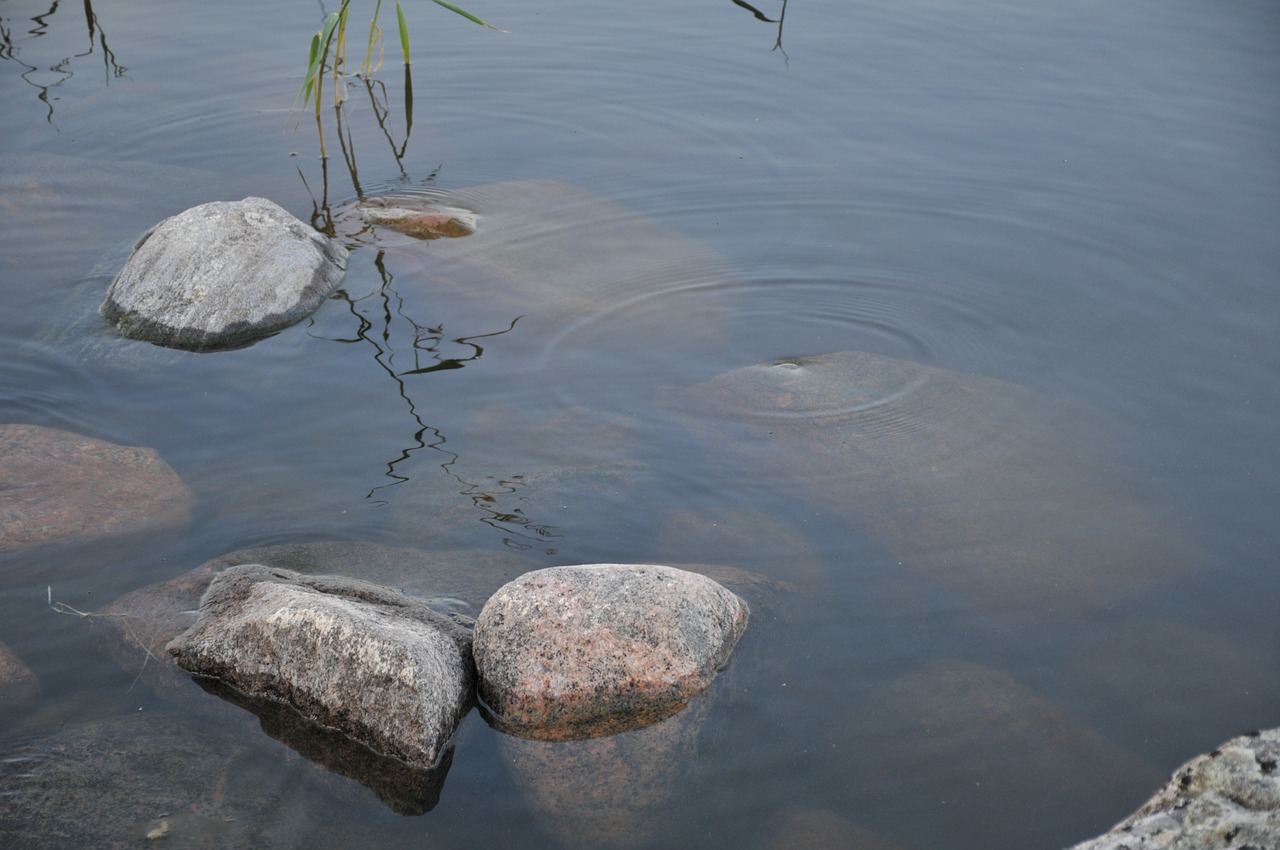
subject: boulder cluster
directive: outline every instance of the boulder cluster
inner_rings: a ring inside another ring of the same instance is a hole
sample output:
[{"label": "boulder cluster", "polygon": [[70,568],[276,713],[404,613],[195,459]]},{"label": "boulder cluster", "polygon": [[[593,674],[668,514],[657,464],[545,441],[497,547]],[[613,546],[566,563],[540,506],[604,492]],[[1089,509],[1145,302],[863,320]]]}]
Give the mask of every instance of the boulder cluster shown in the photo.
[{"label": "boulder cluster", "polygon": [[217,573],[203,597],[197,622],[167,646],[183,670],[227,687],[251,702],[289,705],[308,723],[341,733],[377,753],[427,771],[437,767],[457,726],[479,697],[486,718],[505,733],[537,740],[579,740],[641,728],[679,712],[693,696],[706,689],[729,657],[748,621],[748,605],[733,593],[706,576],[666,566],[605,564],[545,568],[529,572],[500,588],[483,607],[473,626],[464,617],[451,617],[393,589],[348,577],[308,575],[258,564],[242,564]]}]

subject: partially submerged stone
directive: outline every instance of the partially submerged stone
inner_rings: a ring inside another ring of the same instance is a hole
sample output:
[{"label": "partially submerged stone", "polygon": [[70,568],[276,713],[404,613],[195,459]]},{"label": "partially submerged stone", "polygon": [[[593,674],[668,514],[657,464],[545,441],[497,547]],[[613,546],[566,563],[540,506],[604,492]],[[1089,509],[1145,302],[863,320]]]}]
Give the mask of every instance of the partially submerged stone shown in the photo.
[{"label": "partially submerged stone", "polygon": [[214,202],[194,207],[165,220],[142,237],[127,263],[112,283],[100,312],[126,336],[173,347],[197,350],[238,347],[285,328],[313,312],[343,280],[348,251],[269,200],[251,197],[237,202]]},{"label": "partially submerged stone", "polygon": [[158,531],[189,523],[193,494],[153,449],[123,446],[76,434],[29,424],[0,424],[0,553],[54,543],[90,541],[116,535]]},{"label": "partially submerged stone", "polygon": [[1275,850],[1280,847],[1280,729],[1271,729],[1234,738],[1207,754],[1196,757],[1176,770],[1166,786],[1136,811],[1103,836],[1075,845],[1071,850],[1214,850],[1225,847],[1256,848],[1260,850]]},{"label": "partially submerged stone", "polygon": [[134,590],[105,607],[89,622],[102,634],[104,647],[129,674],[168,699],[191,691],[189,678],[163,648],[196,622],[200,601],[215,576],[232,567],[253,563],[310,575],[344,575],[395,588],[464,623],[473,619],[489,596],[506,581],[537,566],[536,560],[504,551],[425,551],[357,541],[312,541],[238,550],[216,557],[179,576]]},{"label": "partially submerged stone", "polygon": [[[724,332],[723,299],[696,298],[698,287],[728,279],[731,266],[722,255],[653,217],[582,188],[548,180],[525,180],[461,188],[444,193],[396,196],[394,206],[467,211],[476,216],[476,231],[465,238],[435,240],[425,252],[422,244],[393,233],[391,241],[376,233],[375,245],[389,248],[384,263],[401,281],[420,279],[434,295],[445,292],[478,299],[504,321],[523,315],[522,325],[542,325],[537,331],[559,337],[569,319],[596,313],[620,320],[610,324],[612,336],[645,322],[645,342],[652,347],[652,326],[663,327],[664,350],[681,342],[680,333],[692,334],[704,346],[708,338]],[[349,213],[363,228],[368,206]],[[339,222],[339,227],[350,231],[350,223]]]},{"label": "partially submerged stone", "polygon": [[746,626],[749,611],[742,599],[707,577],[665,566],[604,564],[546,568],[531,572],[503,586],[485,605],[476,623],[474,649],[481,697],[497,728],[520,736],[548,740],[587,738],[642,727],[678,712],[692,696],[707,688],[728,658]]},{"label": "partially submerged stone", "polygon": [[369,199],[359,204],[360,217],[366,225],[387,228],[417,239],[426,240],[442,238],[456,238],[470,235],[476,231],[478,217],[471,211],[446,205],[426,203],[420,198],[400,198],[390,197]]},{"label": "partially submerged stone", "polygon": [[417,768],[432,768],[470,705],[474,684],[468,632],[423,603],[371,583],[334,576],[309,576],[259,565],[245,565],[228,569],[215,577],[201,602],[201,615],[195,626],[168,645],[184,671],[217,679],[251,697],[286,703],[315,724],[336,729],[383,755],[395,757]]}]

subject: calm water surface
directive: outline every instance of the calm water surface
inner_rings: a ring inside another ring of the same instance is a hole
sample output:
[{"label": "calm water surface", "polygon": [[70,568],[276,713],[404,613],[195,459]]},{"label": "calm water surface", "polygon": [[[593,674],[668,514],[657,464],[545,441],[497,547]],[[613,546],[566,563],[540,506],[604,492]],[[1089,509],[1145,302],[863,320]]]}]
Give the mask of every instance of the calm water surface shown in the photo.
[{"label": "calm water surface", "polygon": [[[346,157],[328,115],[329,168],[322,168],[314,125],[288,113],[322,9],[310,2],[117,4],[92,7],[0,0],[0,108],[6,132],[0,170],[0,421],[37,423],[158,450],[200,497],[193,525],[177,537],[0,558],[0,636],[42,679],[43,698],[0,719],[5,753],[55,752],[61,736],[116,723],[128,742],[162,741],[184,714],[114,665],[85,621],[49,611],[46,591],[84,611],[240,547],[325,539],[525,554],[533,565],[611,561],[721,561],[792,583],[796,590],[755,597],[757,615],[660,810],[639,845],[716,847],[867,846],[868,834],[901,848],[1059,848],[1105,829],[1147,797],[1165,772],[1234,733],[1280,723],[1277,551],[1280,271],[1280,8],[1269,2],[794,3],[781,31],[730,2],[616,4],[474,0],[467,7],[510,32],[485,31],[432,6],[408,6],[414,50],[412,131],[405,141],[402,71],[391,61],[380,73],[389,107],[384,131],[361,83],[351,82]],[[1142,496],[1132,535],[1107,522],[1105,500],[1065,517],[1119,552],[1164,531],[1189,568],[1151,573],[1122,594],[1064,592],[1015,607],[912,570],[907,534],[876,534],[856,500],[724,459],[653,396],[751,363],[856,349],[1007,381],[1094,412],[1116,442],[1077,454],[1079,466]],[[440,247],[357,248],[343,290],[309,321],[242,351],[136,360],[88,317],[110,281],[112,252],[162,217],[201,201],[262,195],[315,222],[359,196],[394,191],[469,193],[486,184],[535,179],[573,185],[600,202],[570,202],[516,222],[529,245],[564,239],[564,275],[589,287],[581,303],[492,298]],[[232,825],[187,819],[171,838],[180,847],[247,841],[260,846],[577,846],[572,826],[526,796],[499,737],[473,714],[464,726],[439,807],[418,819],[396,816],[360,788],[322,775],[230,710],[174,736],[229,736],[245,753],[228,764],[191,763],[193,811],[228,782],[251,790]],[[636,235],[633,246],[583,247],[573,237],[596,226]],[[28,794],[10,759],[4,794]]]}]

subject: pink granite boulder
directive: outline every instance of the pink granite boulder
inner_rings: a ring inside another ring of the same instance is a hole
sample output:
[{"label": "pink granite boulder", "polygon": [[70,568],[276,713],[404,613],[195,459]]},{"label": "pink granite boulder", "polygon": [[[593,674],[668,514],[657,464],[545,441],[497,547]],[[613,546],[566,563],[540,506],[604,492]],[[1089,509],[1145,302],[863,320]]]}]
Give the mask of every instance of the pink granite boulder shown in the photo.
[{"label": "pink granite boulder", "polygon": [[530,572],[501,587],[486,603],[475,624],[474,649],[481,699],[492,722],[504,732],[540,740],[573,740],[641,728],[680,711],[691,697],[707,688],[727,660],[746,626],[749,608],[739,597],[706,576],[665,566],[604,564],[547,568]]}]

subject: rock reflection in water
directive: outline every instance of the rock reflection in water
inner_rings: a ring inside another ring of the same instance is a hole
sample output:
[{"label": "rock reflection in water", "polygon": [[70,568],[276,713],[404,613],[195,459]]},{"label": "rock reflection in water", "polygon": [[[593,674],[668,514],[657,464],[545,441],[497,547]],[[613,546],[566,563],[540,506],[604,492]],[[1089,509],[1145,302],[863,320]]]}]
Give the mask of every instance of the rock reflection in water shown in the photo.
[{"label": "rock reflection in water", "polygon": [[215,679],[198,676],[194,679],[209,693],[250,711],[257,717],[264,732],[309,760],[367,787],[389,808],[397,814],[415,816],[427,813],[437,806],[453,757],[453,745],[446,746],[432,769],[416,768],[396,758],[382,755],[338,732],[309,722],[288,705],[264,699],[256,699]]}]

